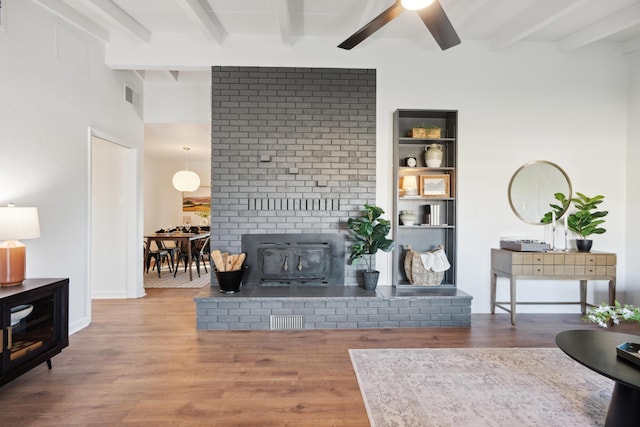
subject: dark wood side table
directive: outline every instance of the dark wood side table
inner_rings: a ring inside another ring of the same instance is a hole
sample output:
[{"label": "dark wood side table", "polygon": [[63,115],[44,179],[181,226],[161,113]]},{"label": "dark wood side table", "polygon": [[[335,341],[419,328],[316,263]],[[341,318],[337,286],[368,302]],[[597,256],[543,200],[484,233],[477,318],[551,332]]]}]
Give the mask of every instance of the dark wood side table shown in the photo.
[{"label": "dark wood side table", "polygon": [[[63,278],[45,278],[41,279],[27,279],[20,285],[5,287],[0,287],[0,384],[1,386],[45,361],[51,370],[51,358],[59,353],[69,344],[68,333],[69,279]],[[13,309],[25,309],[26,317],[12,319]]]},{"label": "dark wood side table", "polygon": [[640,343],[640,336],[613,332],[606,330],[570,330],[559,333],[556,337],[556,343],[560,349],[573,359],[590,369],[615,381],[613,392],[609,406],[605,426],[609,427],[638,425],[640,418],[640,367],[628,361],[617,356],[616,347],[626,342]]}]

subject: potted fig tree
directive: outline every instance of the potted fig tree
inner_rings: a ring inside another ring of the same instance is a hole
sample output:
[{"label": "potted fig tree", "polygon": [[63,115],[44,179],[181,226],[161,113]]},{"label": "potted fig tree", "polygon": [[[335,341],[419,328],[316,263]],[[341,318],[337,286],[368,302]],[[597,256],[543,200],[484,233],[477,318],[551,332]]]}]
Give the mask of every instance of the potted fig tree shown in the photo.
[{"label": "potted fig tree", "polygon": [[593,234],[603,234],[607,230],[600,226],[606,221],[602,218],[608,214],[608,211],[599,211],[595,209],[604,201],[604,195],[597,195],[593,197],[588,197],[581,193],[576,192],[577,197],[571,199],[577,210],[567,216],[567,226],[569,230],[577,234],[580,238],[575,240],[578,251],[587,252],[591,251],[592,240],[586,238]]},{"label": "potted fig tree", "polygon": [[363,259],[364,259],[367,265],[367,269],[362,271],[363,283],[363,287],[368,290],[372,290],[376,288],[379,276],[379,271],[373,269],[373,256],[380,250],[386,252],[390,252],[394,247],[394,241],[387,238],[391,228],[390,221],[381,217],[385,213],[383,209],[374,205],[365,204],[364,209],[360,211],[360,215],[356,217],[348,219],[347,226],[351,234],[355,241],[351,247],[351,252],[349,260],[353,266]]}]

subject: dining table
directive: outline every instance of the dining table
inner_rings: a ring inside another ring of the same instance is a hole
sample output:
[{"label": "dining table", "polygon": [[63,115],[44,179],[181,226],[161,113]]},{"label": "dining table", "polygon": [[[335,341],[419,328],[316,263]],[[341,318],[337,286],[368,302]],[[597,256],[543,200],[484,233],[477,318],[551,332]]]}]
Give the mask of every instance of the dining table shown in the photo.
[{"label": "dining table", "polygon": [[155,233],[144,236],[146,242],[145,251],[145,259],[147,259],[147,254],[149,253],[150,247],[152,241],[174,241],[182,247],[187,247],[187,259],[189,274],[189,280],[193,281],[192,268],[192,247],[191,242],[209,237],[210,237],[210,232],[184,232],[174,231],[176,232]]}]

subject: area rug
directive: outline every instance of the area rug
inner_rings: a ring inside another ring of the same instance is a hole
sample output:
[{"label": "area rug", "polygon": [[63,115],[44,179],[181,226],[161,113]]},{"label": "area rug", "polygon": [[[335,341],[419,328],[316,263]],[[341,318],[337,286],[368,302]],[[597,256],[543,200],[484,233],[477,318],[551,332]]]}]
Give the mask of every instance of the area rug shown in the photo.
[{"label": "area rug", "polygon": [[184,272],[184,269],[179,269],[176,277],[166,267],[161,270],[161,276],[159,279],[157,272],[151,270],[147,273],[143,272],[144,280],[144,288],[200,288],[210,284],[210,272],[206,274],[202,268],[200,277],[199,278],[194,266],[193,271],[193,280],[189,281],[189,272]]},{"label": "area rug", "polygon": [[349,350],[350,355],[371,425],[377,427],[396,426],[602,426],[604,422],[614,383],[574,361],[557,348],[466,348],[462,349],[375,349]]}]

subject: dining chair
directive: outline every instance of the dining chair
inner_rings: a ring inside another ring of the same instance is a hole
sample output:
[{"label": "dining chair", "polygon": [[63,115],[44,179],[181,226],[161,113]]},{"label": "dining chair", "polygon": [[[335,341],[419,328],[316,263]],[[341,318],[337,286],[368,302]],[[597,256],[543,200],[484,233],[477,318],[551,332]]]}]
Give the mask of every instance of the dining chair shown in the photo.
[{"label": "dining chair", "polygon": [[161,241],[164,249],[168,252],[171,266],[175,268],[175,264],[176,258],[179,252],[180,248],[176,241],[172,240],[163,240],[165,241]]},{"label": "dining chair", "polygon": [[[196,262],[196,270],[199,278],[200,276],[200,266],[201,260],[206,273],[208,273],[205,256],[208,256],[210,237],[206,238],[184,243],[184,245],[191,244],[191,252],[192,256],[191,263]],[[174,278],[176,276],[180,262],[182,260],[184,267],[184,271],[186,272],[188,267],[187,262],[188,255],[187,248],[183,245],[180,249],[176,258],[176,263],[174,269]]]},{"label": "dining chair", "polygon": [[[150,268],[151,260],[154,259],[154,264],[153,268],[156,268],[158,272],[158,277],[161,277],[161,271],[163,263],[166,261],[169,267],[170,272],[173,272],[173,265],[170,261],[169,256],[169,251],[165,249],[161,241],[151,241],[148,253],[146,259],[146,273],[148,273]],[[144,242],[145,248],[146,251],[146,242]]]},{"label": "dining chair", "polygon": [[207,237],[204,241],[201,247],[199,254],[199,261],[201,261],[202,262],[205,269],[205,272],[209,272],[207,270],[207,262],[209,262],[209,267],[211,267],[210,242],[210,237]]}]

